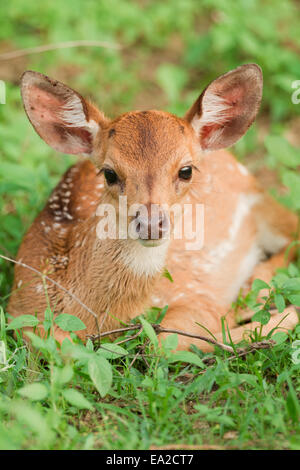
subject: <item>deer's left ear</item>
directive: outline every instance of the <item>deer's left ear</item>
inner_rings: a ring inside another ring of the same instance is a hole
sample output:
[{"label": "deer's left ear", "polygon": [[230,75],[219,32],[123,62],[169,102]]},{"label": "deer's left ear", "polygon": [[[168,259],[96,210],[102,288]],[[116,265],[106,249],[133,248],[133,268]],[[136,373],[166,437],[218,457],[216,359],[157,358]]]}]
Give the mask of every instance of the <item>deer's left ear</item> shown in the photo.
[{"label": "deer's left ear", "polygon": [[263,81],[261,68],[255,64],[247,64],[239,67],[221,76],[209,84],[185,116],[186,120],[190,122],[196,133],[199,138],[200,144],[203,150],[216,150],[228,147],[234,144],[238,139],[242,137],[253,122],[257,114],[261,102],[262,94]]},{"label": "deer's left ear", "polygon": [[100,111],[87,101],[78,93],[61,82],[52,79],[40,73],[32,71],[26,71],[23,75],[21,81],[21,89],[22,97],[26,113],[29,119],[36,131],[44,141],[54,149],[67,154],[85,154],[89,156],[93,155],[96,138],[101,137],[101,130],[107,126],[108,121]]}]

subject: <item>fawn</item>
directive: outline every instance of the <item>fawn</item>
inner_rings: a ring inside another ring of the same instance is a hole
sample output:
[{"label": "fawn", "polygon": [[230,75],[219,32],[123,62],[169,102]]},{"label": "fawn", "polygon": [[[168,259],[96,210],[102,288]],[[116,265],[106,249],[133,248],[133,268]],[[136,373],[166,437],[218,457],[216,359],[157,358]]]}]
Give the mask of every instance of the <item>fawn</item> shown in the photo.
[{"label": "fawn", "polygon": [[[221,339],[221,317],[225,315],[234,341],[241,341],[245,330],[256,328],[256,323],[238,326],[230,307],[241,289],[256,276],[269,282],[277,267],[284,266],[284,252],[296,231],[297,217],[281,206],[260,188],[255,178],[228,152],[223,149],[232,145],[244,134],[255,119],[261,101],[263,80],[260,67],[255,64],[246,64],[226,73],[209,84],[183,118],[158,110],[128,112],[113,120],[109,119],[92,104],[66,85],[34,71],[24,72],[21,82],[22,97],[27,116],[40,137],[55,150],[69,154],[80,154],[86,157],[68,170],[52,193],[45,207],[35,220],[22,242],[17,259],[47,274],[75,295],[98,316],[103,332],[120,327],[119,320],[127,322],[151,306],[169,306],[161,326],[203,335],[200,323]],[[7,310],[14,316],[36,312],[42,316],[47,304],[40,276],[21,266],[16,266],[13,293]],[[204,243],[201,249],[186,250],[187,238],[177,239],[172,236],[177,220],[165,206],[203,203],[205,219],[200,229],[204,231]],[[72,313],[82,319],[87,328],[79,336],[96,333],[94,318],[77,302],[54,285],[47,282],[48,297],[54,312]],[[122,220],[132,224],[135,237],[100,237],[97,228],[104,215],[96,211],[103,204],[112,206],[118,216],[117,228]],[[202,341],[180,336],[178,349],[188,349],[192,342],[205,351],[211,347]],[[289,314],[280,326],[292,328],[298,321],[296,312],[290,307],[284,312]],[[276,312],[262,332],[269,332],[285,316]],[[56,327],[55,335],[59,342],[68,334]],[[126,196],[126,215],[119,205],[119,196]],[[174,282],[161,276],[166,266]],[[146,216],[141,211],[145,207],[149,210]]]}]

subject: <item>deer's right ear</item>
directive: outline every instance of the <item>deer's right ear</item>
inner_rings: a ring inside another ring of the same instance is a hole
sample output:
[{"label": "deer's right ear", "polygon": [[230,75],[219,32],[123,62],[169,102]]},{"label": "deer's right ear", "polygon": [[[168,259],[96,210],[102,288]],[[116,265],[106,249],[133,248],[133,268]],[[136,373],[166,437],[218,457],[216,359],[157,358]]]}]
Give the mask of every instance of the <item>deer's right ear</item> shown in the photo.
[{"label": "deer's right ear", "polygon": [[61,152],[69,154],[81,154],[92,155],[94,147],[95,140],[101,130],[108,122],[102,113],[89,103],[84,100],[78,93],[62,83],[51,79],[45,75],[32,71],[26,71],[21,78],[21,92],[25,110],[29,119],[39,136],[54,149]]},{"label": "deer's right ear", "polygon": [[243,136],[254,120],[259,108],[262,96],[262,89],[263,83],[262,72],[259,66],[255,64],[245,64],[221,76],[209,84],[185,116],[187,120],[191,124],[195,131],[202,149],[209,151],[228,147],[234,144],[237,140]]}]

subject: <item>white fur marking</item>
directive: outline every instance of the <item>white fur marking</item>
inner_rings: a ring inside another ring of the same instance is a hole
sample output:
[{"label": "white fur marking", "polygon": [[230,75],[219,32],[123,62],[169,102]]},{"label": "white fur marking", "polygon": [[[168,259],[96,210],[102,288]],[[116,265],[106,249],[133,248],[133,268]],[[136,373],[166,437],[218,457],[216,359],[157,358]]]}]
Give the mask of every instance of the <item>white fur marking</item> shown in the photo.
[{"label": "white fur marking", "polygon": [[128,240],[126,244],[127,246],[122,250],[121,257],[122,262],[135,274],[140,277],[142,276],[151,277],[161,272],[165,264],[166,255],[169,245],[168,241],[156,247],[146,247],[140,244],[138,241]]},{"label": "white fur marking", "polygon": [[36,292],[39,293],[43,292],[44,288],[43,284],[37,284],[36,287]]},{"label": "white fur marking", "polygon": [[239,170],[242,175],[247,176],[249,173],[246,167],[243,165],[239,163],[237,163],[238,170]]},{"label": "white fur marking", "polygon": [[[202,105],[202,115],[195,114],[191,122],[191,124],[195,131],[198,136],[202,128],[207,125],[219,124],[223,124],[229,119],[228,112],[230,107],[226,101],[221,97],[215,94],[208,90],[203,96]],[[223,132],[222,127],[214,132],[210,138],[207,143],[207,147],[220,137]]]},{"label": "white fur marking", "polygon": [[235,212],[233,215],[232,223],[229,229],[228,234],[228,238],[223,240],[222,242],[213,249],[209,251],[208,256],[208,261],[202,265],[203,271],[209,272],[213,271],[218,268],[223,259],[235,248],[235,241],[243,221],[249,213],[251,209],[259,200],[260,196],[256,194],[241,194],[239,198]]},{"label": "white fur marking", "polygon": [[237,297],[241,288],[247,280],[252,274],[256,265],[261,261],[263,257],[263,253],[259,246],[255,242],[241,262],[235,277],[230,284],[229,290],[227,294],[227,298],[226,300],[230,303],[236,300]]},{"label": "white fur marking", "polygon": [[260,220],[258,228],[259,230],[258,238],[258,242],[262,249],[267,252],[273,254],[277,253],[285,247],[288,243],[288,239],[285,237],[272,231],[271,229],[264,220]]}]

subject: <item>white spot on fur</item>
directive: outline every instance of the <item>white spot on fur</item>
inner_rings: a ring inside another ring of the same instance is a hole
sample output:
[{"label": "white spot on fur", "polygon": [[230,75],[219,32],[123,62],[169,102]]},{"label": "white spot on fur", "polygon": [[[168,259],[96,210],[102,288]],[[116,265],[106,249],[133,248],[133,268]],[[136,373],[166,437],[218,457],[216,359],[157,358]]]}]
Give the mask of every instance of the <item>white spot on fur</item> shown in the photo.
[{"label": "white spot on fur", "polygon": [[272,231],[270,226],[263,220],[260,220],[258,226],[259,233],[258,234],[258,242],[261,248],[265,251],[272,254],[278,253],[281,250],[288,244],[288,239],[281,235]]},{"label": "white spot on fur", "polygon": [[152,304],[154,305],[158,305],[162,304],[162,300],[161,298],[156,296],[152,296],[151,301]]},{"label": "white spot on fur", "polygon": [[249,173],[246,167],[243,165],[239,163],[237,163],[238,170],[239,170],[242,175],[247,176]]},{"label": "white spot on fur", "polygon": [[237,297],[241,288],[247,280],[252,274],[256,265],[261,261],[263,257],[263,253],[260,247],[255,243],[254,243],[247,254],[242,260],[240,264],[237,272],[234,279],[230,283],[229,291],[228,291],[226,300],[230,303],[236,300]]},{"label": "white spot on fur", "polygon": [[194,290],[195,288],[195,284],[193,283],[189,283],[185,286],[189,289],[190,289]]},{"label": "white spot on fur", "polygon": [[42,293],[44,289],[44,288],[43,284],[39,283],[41,284],[37,284],[36,287],[36,292],[38,293]]},{"label": "white spot on fur", "polygon": [[181,298],[185,297],[185,293],[180,293],[176,295],[172,300],[172,301],[176,301],[180,299]]}]

